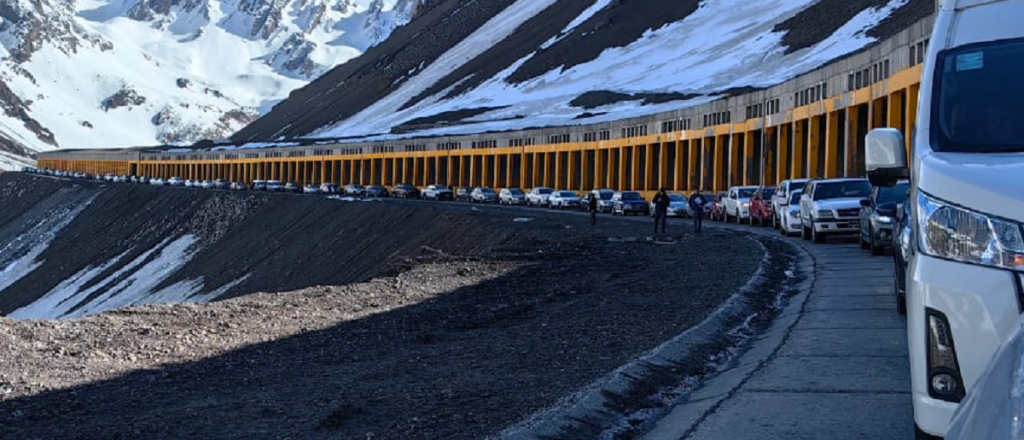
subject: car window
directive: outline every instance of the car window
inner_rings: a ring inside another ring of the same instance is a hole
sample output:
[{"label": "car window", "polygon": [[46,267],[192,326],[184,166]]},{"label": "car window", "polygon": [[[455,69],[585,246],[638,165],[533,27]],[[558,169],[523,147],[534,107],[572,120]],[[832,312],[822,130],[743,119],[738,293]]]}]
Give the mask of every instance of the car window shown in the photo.
[{"label": "car window", "polygon": [[608,200],[612,198],[614,194],[614,192],[610,191],[601,191],[598,193],[601,200]]},{"label": "car window", "polygon": [[802,191],[795,191],[790,194],[789,203],[792,204],[799,204],[801,196],[803,195]]},{"label": "car window", "polygon": [[902,203],[907,199],[909,187],[909,183],[903,182],[891,187],[877,187],[876,204],[896,203],[897,204]]},{"label": "car window", "polygon": [[866,181],[844,181],[840,182],[826,182],[816,185],[813,191],[813,200],[822,200],[834,198],[867,198],[870,194],[872,189],[870,183]]},{"label": "car window", "polygon": [[669,194],[668,198],[669,197],[670,201],[677,202],[685,202],[686,198],[681,195],[677,194]]},{"label": "car window", "polygon": [[629,192],[627,193],[623,193],[622,197],[624,200],[635,201],[642,200],[642,198],[640,194],[636,192]]},{"label": "car window", "polygon": [[752,197],[753,193],[754,193],[755,189],[751,189],[747,188],[745,189],[741,189],[737,191],[738,198],[748,198]]},{"label": "car window", "polygon": [[543,188],[539,190],[539,193],[545,195],[550,194],[554,191],[552,189],[548,188]]}]

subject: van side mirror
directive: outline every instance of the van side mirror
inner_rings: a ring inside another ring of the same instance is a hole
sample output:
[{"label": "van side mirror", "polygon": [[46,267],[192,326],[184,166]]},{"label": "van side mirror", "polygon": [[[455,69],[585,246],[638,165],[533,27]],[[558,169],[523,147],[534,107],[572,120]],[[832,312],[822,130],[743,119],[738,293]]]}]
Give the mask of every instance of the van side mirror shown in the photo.
[{"label": "van side mirror", "polygon": [[899,180],[909,178],[909,172],[907,156],[903,135],[899,130],[891,128],[878,128],[870,131],[866,137],[866,165],[868,172],[868,177],[872,185],[884,187],[893,187]]}]

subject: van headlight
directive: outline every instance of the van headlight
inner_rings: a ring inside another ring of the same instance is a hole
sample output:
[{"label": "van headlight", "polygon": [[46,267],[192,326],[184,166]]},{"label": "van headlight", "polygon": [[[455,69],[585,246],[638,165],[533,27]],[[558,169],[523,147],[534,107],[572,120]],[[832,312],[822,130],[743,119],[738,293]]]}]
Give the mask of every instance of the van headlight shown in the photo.
[{"label": "van headlight", "polygon": [[989,266],[1018,271],[1024,271],[1024,242],[1020,224],[1000,219],[944,203],[919,192],[917,199],[918,221],[920,233],[919,243],[921,251],[928,255],[973,264]]}]

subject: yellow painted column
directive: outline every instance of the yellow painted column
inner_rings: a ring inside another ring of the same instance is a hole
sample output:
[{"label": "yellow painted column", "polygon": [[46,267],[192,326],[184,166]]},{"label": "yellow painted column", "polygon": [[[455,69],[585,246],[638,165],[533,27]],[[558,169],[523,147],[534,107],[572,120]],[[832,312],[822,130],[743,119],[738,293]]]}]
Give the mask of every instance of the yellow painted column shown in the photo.
[{"label": "yellow painted column", "polygon": [[755,144],[756,142],[754,129],[743,132],[744,139],[742,160],[744,161],[743,168],[742,184],[748,186],[756,183],[767,184],[769,181],[760,179],[761,175],[755,175],[755,165],[760,167],[760,158],[755,156]]},{"label": "yellow painted column", "polygon": [[646,143],[644,145],[644,154],[645,158],[644,162],[643,185],[644,190],[657,190],[660,185],[660,175],[654,165],[654,150],[652,144]]},{"label": "yellow painted column", "polygon": [[461,185],[464,186],[474,186],[476,181],[477,172],[476,159],[476,155],[469,156],[469,162],[470,166],[469,168],[470,174],[468,185]]},{"label": "yellow painted column", "polygon": [[644,182],[640,178],[640,147],[635,144],[632,148],[632,157],[630,181],[631,189],[635,191],[640,190],[647,190],[643,186]]},{"label": "yellow painted column", "polygon": [[728,138],[728,172],[727,187],[742,185],[744,180],[739,171],[740,165],[740,161],[742,160],[739,142],[737,142],[738,137],[743,135],[740,133],[734,133],[726,137]]},{"label": "yellow painted column", "polygon": [[821,140],[820,126],[821,116],[815,116],[810,119],[809,126],[807,156],[807,164],[806,168],[807,172],[807,177],[822,177],[818,168]]},{"label": "yellow painted column", "polygon": [[685,152],[684,141],[680,140],[673,143],[671,147],[675,149],[674,161],[675,160],[674,172],[672,177],[673,181],[672,185],[674,191],[681,191],[686,189],[686,184],[684,181],[685,170],[683,168],[685,164],[684,157]]},{"label": "yellow painted column", "polygon": [[792,148],[792,165],[790,179],[796,179],[806,177],[802,171],[802,166],[804,162],[803,151],[803,147],[805,144],[805,134],[803,121],[797,121],[793,123]]},{"label": "yellow painted column", "polygon": [[844,166],[844,169],[838,171],[841,176],[848,176],[851,170],[855,169],[853,165],[857,157],[857,152],[859,116],[859,110],[858,106],[851,106],[844,109],[847,113],[847,130]]},{"label": "yellow painted column", "polygon": [[[574,170],[575,162],[573,157],[573,153],[570,151],[566,153],[565,168],[564,174],[566,177],[565,181],[566,185],[565,186],[567,190],[573,190],[577,189],[578,182],[575,181],[576,175],[575,168]],[[561,156],[561,153],[558,154]]]},{"label": "yellow painted column", "polygon": [[787,171],[787,166],[790,162],[789,154],[788,150],[790,145],[790,130],[788,129],[792,124],[789,123],[778,126],[776,129],[778,133],[776,145],[777,151],[776,157],[777,175],[778,180],[788,180],[790,177]]},{"label": "yellow painted column", "polygon": [[726,150],[729,146],[727,135],[719,135],[715,137],[714,159],[712,176],[714,187],[716,191],[726,189],[727,179],[725,175],[721,171],[726,163],[725,159]]},{"label": "yellow painted column", "polygon": [[699,168],[700,170],[700,151],[702,147],[702,141],[699,139],[693,139],[688,142],[689,158],[688,175],[689,179],[688,186],[688,190],[703,189],[703,183],[700,179]]},{"label": "yellow painted column", "polygon": [[904,97],[903,95],[904,91],[900,90],[890,94],[888,100],[888,109],[887,113],[888,117],[888,127],[898,129],[902,131],[903,129],[902,119],[904,115],[902,110]]},{"label": "yellow painted column", "polygon": [[824,178],[834,178],[839,176],[837,168],[838,164],[838,144],[839,134],[842,129],[839,125],[839,112],[830,112],[826,115],[825,156],[825,163]]},{"label": "yellow painted column", "polygon": [[514,168],[513,165],[513,158],[514,156],[512,153],[506,154],[506,178],[502,188],[511,188],[514,180],[513,177]]}]

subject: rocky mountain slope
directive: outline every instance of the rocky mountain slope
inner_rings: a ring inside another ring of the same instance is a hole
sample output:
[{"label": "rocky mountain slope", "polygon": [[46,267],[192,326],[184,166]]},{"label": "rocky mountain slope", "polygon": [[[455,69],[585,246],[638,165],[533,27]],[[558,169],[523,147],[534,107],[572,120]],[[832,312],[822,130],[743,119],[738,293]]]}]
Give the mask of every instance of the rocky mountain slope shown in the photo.
[{"label": "rocky mountain slope", "polygon": [[935,3],[928,0],[441,0],[429,11],[379,45],[293,93],[268,114],[231,137],[237,143],[303,138],[392,138],[411,135],[436,135],[566,125],[635,116],[702,103],[739,90],[773,85],[861,49],[900,30],[931,13]]},{"label": "rocky mountain slope", "polygon": [[24,157],[45,149],[148,145],[223,138],[252,121],[293,90],[386,38],[393,29],[407,22],[425,9],[425,0],[5,0],[0,3],[0,157]]}]

